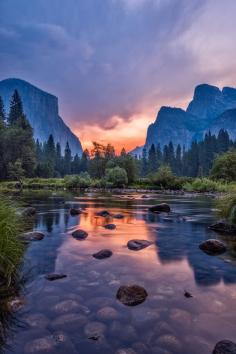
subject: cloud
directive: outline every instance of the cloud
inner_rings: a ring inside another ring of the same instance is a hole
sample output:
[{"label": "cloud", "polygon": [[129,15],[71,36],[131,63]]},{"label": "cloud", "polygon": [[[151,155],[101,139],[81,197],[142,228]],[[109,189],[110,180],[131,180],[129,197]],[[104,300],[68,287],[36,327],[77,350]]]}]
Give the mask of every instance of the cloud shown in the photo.
[{"label": "cloud", "polygon": [[[231,84],[236,78],[233,74],[236,65],[233,59],[235,55],[234,25],[235,1],[229,0],[224,4],[219,0],[106,0],[66,1],[58,0],[30,2],[27,0],[0,2],[1,23],[0,34],[1,49],[0,56],[0,77],[20,77],[58,96],[62,116],[77,132],[99,126],[106,136],[109,132],[122,131],[124,124],[138,124],[133,117],[146,116],[145,123],[150,121],[150,111],[155,116],[156,110],[162,105],[184,105],[191,95],[195,85],[202,81]],[[144,141],[146,126],[142,131],[134,129],[139,136]]]}]

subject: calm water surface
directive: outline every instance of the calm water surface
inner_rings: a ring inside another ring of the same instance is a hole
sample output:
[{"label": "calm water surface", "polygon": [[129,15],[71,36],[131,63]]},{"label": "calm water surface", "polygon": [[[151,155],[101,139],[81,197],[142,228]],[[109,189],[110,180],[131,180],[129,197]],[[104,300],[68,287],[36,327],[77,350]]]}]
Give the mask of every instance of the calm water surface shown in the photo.
[{"label": "calm water surface", "polygon": [[[211,354],[216,342],[223,339],[236,340],[236,243],[225,241],[228,245],[228,251],[224,256],[218,257],[207,256],[197,247],[204,239],[220,237],[206,227],[214,221],[213,200],[201,197],[154,196],[150,199],[142,199],[140,195],[134,194],[132,199],[109,194],[92,194],[78,195],[66,195],[64,204],[60,199],[52,197],[37,200],[33,194],[26,199],[38,209],[34,229],[45,232],[46,236],[44,240],[32,243],[26,253],[24,269],[30,276],[22,295],[26,298],[26,304],[16,315],[22,326],[9,335],[9,349],[5,349],[3,353],[25,354],[29,353],[98,354],[112,354],[123,348],[131,348],[121,354],[159,354]],[[116,300],[116,293],[120,285],[137,284],[142,286],[148,291],[148,297],[144,303],[135,307],[124,306]],[[128,240],[134,238],[145,239],[155,242],[151,246],[138,252],[128,250],[126,246]],[[162,201],[169,202],[173,213],[158,215],[148,213],[147,207]],[[107,219],[96,216],[96,212],[103,209],[124,214],[124,219]],[[96,260],[90,255],[104,248],[112,250],[114,256],[105,260]],[[72,238],[71,232],[79,228],[87,231],[89,235],[85,241],[78,241]],[[53,272],[67,274],[67,278],[51,282],[44,278],[45,274]],[[68,213],[71,206],[85,208],[86,213],[73,217]],[[117,226],[116,230],[107,230],[103,227],[106,222],[114,222]],[[184,293],[185,289],[193,294],[193,298],[185,298]]]}]

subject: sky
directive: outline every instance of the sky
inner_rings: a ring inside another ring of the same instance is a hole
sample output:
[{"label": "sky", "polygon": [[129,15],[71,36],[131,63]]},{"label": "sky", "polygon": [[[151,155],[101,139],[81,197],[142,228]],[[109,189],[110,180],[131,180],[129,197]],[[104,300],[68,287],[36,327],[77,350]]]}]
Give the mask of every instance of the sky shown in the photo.
[{"label": "sky", "polygon": [[155,120],[157,112],[162,105],[176,106],[185,108],[193,94],[194,87],[201,83],[208,83],[219,86],[236,86],[236,24],[235,20],[236,0],[65,0],[0,0],[0,80],[10,77],[21,78],[58,97],[60,113],[64,120],[79,137],[84,148],[91,146],[91,142],[95,140],[105,144],[112,143],[119,151],[123,146],[128,150],[144,143],[148,125]]}]

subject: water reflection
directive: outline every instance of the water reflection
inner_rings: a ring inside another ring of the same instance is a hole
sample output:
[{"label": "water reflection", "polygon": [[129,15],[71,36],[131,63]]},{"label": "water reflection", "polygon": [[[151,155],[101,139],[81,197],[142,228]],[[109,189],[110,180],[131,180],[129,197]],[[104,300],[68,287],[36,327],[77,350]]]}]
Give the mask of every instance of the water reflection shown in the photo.
[{"label": "water reflection", "polygon": [[[50,353],[111,354],[122,348],[132,348],[136,354],[155,354],[159,353],[178,354],[206,354],[211,352],[216,342],[225,338],[235,340],[236,310],[234,304],[236,297],[235,247],[235,243],[225,240],[228,244],[229,252],[221,257],[210,257],[199,250],[198,246],[203,240],[216,235],[206,227],[215,219],[211,212],[212,201],[204,198],[190,199],[183,197],[154,196],[152,200],[143,200],[137,195],[127,200],[118,196],[92,194],[78,196],[64,195],[63,201],[56,198],[34,201],[37,212],[35,223],[35,229],[46,232],[44,241],[32,243],[26,253],[25,270],[31,269],[32,277],[25,288],[26,306],[16,315],[26,326],[13,337],[8,339],[15,354],[40,353]],[[145,303],[134,308],[125,307],[116,300],[116,293],[119,285],[134,283],[144,286],[149,295]],[[168,215],[157,215],[147,212],[148,206],[157,202],[168,201],[174,211]],[[153,245],[139,252],[129,251],[125,245],[132,238],[146,239],[154,242]],[[93,258],[92,254],[106,247],[114,252],[112,257],[101,262]],[[68,274],[67,278],[54,282],[45,281],[44,275],[51,272],[62,272]],[[106,209],[114,214],[122,213],[125,218],[119,219],[96,217],[96,211]],[[89,235],[85,241],[78,241],[71,237],[71,232],[77,228],[81,228],[87,231]],[[84,213],[73,218],[68,211],[72,206],[86,209]],[[117,224],[116,230],[106,230],[103,225],[110,222]],[[184,290],[192,291],[194,297],[189,299],[184,298]],[[89,338],[95,334],[99,333],[97,341]],[[62,340],[57,342],[58,334]]]}]

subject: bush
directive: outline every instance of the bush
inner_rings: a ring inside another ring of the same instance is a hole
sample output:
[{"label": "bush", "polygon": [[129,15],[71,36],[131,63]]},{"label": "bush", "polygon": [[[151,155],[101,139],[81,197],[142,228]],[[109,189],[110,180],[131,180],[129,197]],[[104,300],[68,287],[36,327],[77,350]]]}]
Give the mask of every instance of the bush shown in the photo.
[{"label": "bush", "polygon": [[92,180],[88,173],[87,172],[83,172],[79,175],[75,175],[65,176],[64,179],[65,187],[69,189],[83,188],[87,188],[91,186],[92,182]]},{"label": "bush", "polygon": [[181,189],[185,179],[177,177],[173,174],[169,166],[168,165],[164,165],[159,168],[158,172],[152,175],[151,175],[149,179],[151,184],[158,186],[162,189]]},{"label": "bush", "polygon": [[227,219],[230,224],[235,225],[236,225],[236,187],[233,187],[230,192],[226,195],[220,198],[217,202],[217,207],[219,211],[219,216],[224,218]]},{"label": "bush", "polygon": [[113,168],[111,168],[106,170],[106,174],[105,177],[107,184],[105,184],[109,187],[122,187],[128,184],[128,178],[126,170],[117,166]]},{"label": "bush", "polygon": [[236,152],[235,150],[231,150],[219,156],[215,159],[211,173],[211,176],[213,179],[226,181],[227,182],[231,182],[236,181]]},{"label": "bush", "polygon": [[183,185],[183,189],[190,192],[223,192],[227,191],[228,187],[227,185],[222,183],[218,181],[216,181],[206,178],[197,178],[192,181],[193,182],[188,182]]}]

